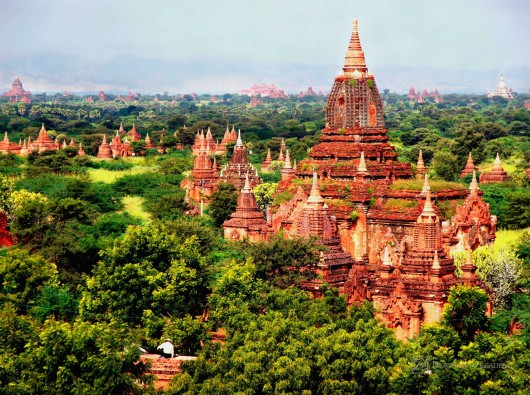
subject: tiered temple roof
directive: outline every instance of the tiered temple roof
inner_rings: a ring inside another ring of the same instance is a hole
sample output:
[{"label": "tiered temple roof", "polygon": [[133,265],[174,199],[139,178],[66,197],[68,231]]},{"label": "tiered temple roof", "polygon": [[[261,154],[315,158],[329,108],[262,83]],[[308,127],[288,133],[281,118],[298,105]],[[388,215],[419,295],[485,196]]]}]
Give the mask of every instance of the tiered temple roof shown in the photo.
[{"label": "tiered temple roof", "polygon": [[184,188],[189,189],[189,197],[196,202],[206,199],[207,202],[209,197],[212,194],[219,179],[219,174],[217,169],[217,165],[215,160],[212,162],[206,149],[204,140],[202,140],[198,154],[194,159],[194,166],[192,172],[191,171],[192,178],[190,182],[182,184]]},{"label": "tiered temple roof", "polygon": [[136,128],[136,124],[135,126],[134,122],[132,128],[127,134],[130,138],[132,142],[137,141],[142,139],[141,135],[138,132]]},{"label": "tiered temple roof", "polygon": [[3,93],[4,98],[5,97],[9,97],[11,101],[18,101],[22,100],[26,97],[26,103],[29,98],[29,92],[28,92],[24,90],[21,82],[18,76],[16,76],[13,83],[12,84],[12,88],[8,91]]},{"label": "tiered temple roof", "polygon": [[205,136],[204,130],[197,132],[196,136],[195,141],[192,147],[192,151],[193,155],[197,155],[199,151],[201,145],[201,141],[204,141],[206,147],[209,154],[221,155],[225,155],[227,152],[227,145],[237,140],[237,134],[234,128],[230,132],[228,124],[223,138],[219,144],[213,137],[210,126],[208,128]]},{"label": "tiered temple roof", "polygon": [[318,182],[318,175],[314,171],[311,191],[309,196],[305,201],[301,211],[290,231],[290,235],[303,238],[316,237],[327,249],[321,252],[318,264],[315,271],[321,278],[304,283],[303,287],[316,295],[320,295],[323,283],[327,283],[334,287],[341,289],[348,278],[349,273],[353,265],[353,260],[351,256],[342,249],[337,229],[336,218],[329,213],[328,207],[320,193]]},{"label": "tiered temple roof", "polygon": [[412,171],[410,164],[396,162],[397,154],[395,148],[388,143],[388,136],[384,124],[383,106],[377,87],[374,76],[368,72],[358,33],[357,21],[355,19],[349,46],[346,53],[343,74],[336,76],[328,101],[326,111],[326,125],[320,138],[320,142],[311,150],[310,159],[300,163],[301,168],[307,171],[298,171],[297,177],[307,177],[311,174],[306,169],[315,165],[318,169],[318,173],[325,178],[330,178],[339,181],[347,180],[351,181],[355,179],[361,154],[364,152],[367,170],[372,179],[398,179],[411,177]]},{"label": "tiered temple roof", "polygon": [[[97,157],[103,159],[109,159],[113,157],[125,157],[133,155],[132,148],[130,143],[137,141],[142,140],[142,136],[138,131],[136,126],[134,123],[131,129],[128,133],[123,126],[123,123],[120,123],[120,126],[109,145],[106,134],[103,139],[98,151]],[[151,148],[153,147],[151,139],[147,133],[145,140],[145,148]],[[123,141],[121,135],[124,135]]]},{"label": "tiered temple roof", "polygon": [[8,132],[6,130],[4,137],[4,138],[0,143],[0,152],[7,153],[20,154],[20,150],[22,149],[22,145],[16,143],[9,140]]},{"label": "tiered temple roof", "polygon": [[472,174],[477,171],[477,167],[474,164],[471,151],[470,153],[469,151],[469,155],[465,166],[462,171],[460,175],[460,178],[462,178],[466,176],[467,175]]},{"label": "tiered temple roof", "polygon": [[253,166],[248,160],[247,153],[241,137],[241,131],[239,130],[237,139],[232,156],[229,163],[223,168],[220,175],[221,179],[234,185],[238,190],[242,189],[245,183],[246,174],[248,173],[251,187],[253,188],[261,182],[256,169]]},{"label": "tiered temple roof", "polygon": [[271,170],[269,167],[269,166],[272,162],[272,158],[270,148],[269,148],[267,152],[267,154],[266,159],[262,162],[261,166],[261,170],[267,172]]},{"label": "tiered temple roof", "polygon": [[494,183],[501,182],[505,181],[508,177],[507,173],[502,166],[502,164],[498,152],[494,161],[492,170],[488,173],[482,173],[480,176],[480,183]]},{"label": "tiered temple roof", "polygon": [[466,198],[461,206],[456,207],[456,214],[452,217],[447,225],[443,227],[443,232],[444,244],[450,246],[450,251],[463,251],[467,249],[475,249],[482,245],[492,244],[495,238],[496,230],[497,218],[491,215],[489,209],[489,204],[482,199],[483,192],[479,188],[475,172],[473,172],[473,177],[469,189],[469,194]]},{"label": "tiered temple roof", "polygon": [[231,218],[225,221],[223,224],[225,238],[231,240],[237,240],[247,238],[251,241],[260,241],[269,239],[272,230],[265,219],[262,213],[259,211],[253,191],[250,185],[249,176],[247,172],[245,180],[245,184],[238,198],[238,203],[235,212],[231,214]]},{"label": "tiered temple roof", "polygon": [[41,129],[40,129],[39,133],[38,138],[30,144],[28,144],[28,150],[33,151],[41,152],[49,150],[56,150],[60,148],[58,141],[53,141],[49,136],[43,122]]},{"label": "tiered temple roof", "polygon": [[131,146],[127,137],[122,141],[120,135],[119,129],[116,134],[113,138],[110,144],[111,154],[112,152],[112,157],[124,157],[131,156],[132,154]]}]

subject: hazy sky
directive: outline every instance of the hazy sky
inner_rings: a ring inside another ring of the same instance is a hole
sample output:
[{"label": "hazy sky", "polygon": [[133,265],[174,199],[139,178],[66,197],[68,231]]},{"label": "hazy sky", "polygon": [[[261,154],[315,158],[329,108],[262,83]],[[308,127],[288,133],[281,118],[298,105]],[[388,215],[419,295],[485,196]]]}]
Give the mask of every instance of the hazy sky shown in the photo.
[{"label": "hazy sky", "polygon": [[424,69],[427,82],[430,74],[439,80],[445,72],[452,76],[463,70],[487,77],[503,72],[510,84],[509,70],[513,72],[520,89],[529,89],[527,74],[530,69],[530,1],[520,0],[280,0],[0,0],[0,86],[9,86],[15,73],[19,73],[24,84],[33,83],[33,91],[47,89],[98,90],[99,85],[108,89],[184,90],[209,91],[223,90],[236,91],[253,82],[275,83],[290,90],[309,85],[325,88],[340,69],[354,18],[358,18],[361,38],[368,65],[378,79],[397,89],[404,83],[396,74],[401,68]]}]

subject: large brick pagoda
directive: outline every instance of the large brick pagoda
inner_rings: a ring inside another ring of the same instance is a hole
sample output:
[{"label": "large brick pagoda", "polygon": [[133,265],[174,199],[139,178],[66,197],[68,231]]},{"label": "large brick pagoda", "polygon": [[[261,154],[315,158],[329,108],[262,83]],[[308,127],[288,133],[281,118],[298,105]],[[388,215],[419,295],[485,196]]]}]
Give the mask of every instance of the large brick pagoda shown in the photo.
[{"label": "large brick pagoda", "polygon": [[[357,22],[355,21],[345,60],[342,74],[336,76],[328,100],[326,111],[326,124],[319,142],[311,151],[309,161],[301,161],[298,176],[311,177],[311,166],[316,164],[320,177],[343,181],[354,181],[359,174],[358,166],[363,152],[368,175],[372,179],[395,179],[408,178],[413,174],[410,164],[396,162],[397,153],[394,147],[389,144],[384,122],[383,107],[374,76],[368,72],[358,33]],[[310,167],[306,166],[310,162]]]},{"label": "large brick pagoda", "polygon": [[[359,38],[357,23],[355,20],[342,74],[336,77],[328,101],[326,111],[326,124],[319,142],[310,152],[309,158],[283,171],[277,192],[293,195],[291,199],[270,209],[270,223],[274,232],[281,232],[288,238],[316,235],[322,240],[337,241],[328,245],[328,252],[349,257],[337,266],[326,266],[325,250],[319,268],[313,268],[323,281],[337,286],[347,297],[350,303],[366,299],[373,301],[381,310],[380,318],[401,338],[417,336],[421,324],[439,320],[451,286],[461,282],[478,284],[471,260],[465,266],[464,277],[456,278],[454,262],[449,254],[453,251],[467,251],[492,242],[495,238],[496,220],[483,200],[475,178],[469,191],[460,184],[429,183],[421,154],[418,159],[417,180],[413,176],[411,164],[397,162],[397,152],[389,143],[384,123],[382,102],[373,76],[368,71]],[[319,283],[303,285],[318,296]],[[321,182],[314,182],[318,173]]]}]

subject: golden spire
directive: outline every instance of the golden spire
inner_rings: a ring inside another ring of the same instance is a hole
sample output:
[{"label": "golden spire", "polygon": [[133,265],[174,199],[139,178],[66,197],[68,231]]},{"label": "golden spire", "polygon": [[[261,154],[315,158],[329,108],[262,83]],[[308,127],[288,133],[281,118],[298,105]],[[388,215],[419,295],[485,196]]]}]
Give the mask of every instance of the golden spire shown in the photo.
[{"label": "golden spire", "polygon": [[357,19],[354,19],[352,32],[349,45],[346,53],[345,60],[345,64],[343,70],[345,75],[352,75],[356,71],[362,75],[366,77],[367,70],[364,53],[361,46],[358,30],[358,24]]}]

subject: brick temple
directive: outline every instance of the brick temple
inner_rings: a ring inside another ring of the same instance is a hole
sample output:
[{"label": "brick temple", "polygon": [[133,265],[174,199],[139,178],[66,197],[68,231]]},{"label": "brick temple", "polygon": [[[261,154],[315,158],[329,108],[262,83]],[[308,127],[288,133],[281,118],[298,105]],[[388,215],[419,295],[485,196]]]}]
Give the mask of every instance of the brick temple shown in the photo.
[{"label": "brick temple", "polygon": [[[123,123],[120,123],[120,128],[116,131],[116,135],[112,138],[110,144],[107,140],[107,136],[103,134],[103,139],[98,149],[97,157],[101,159],[109,159],[119,157],[124,157],[133,156],[133,152],[131,144],[133,142],[142,140],[142,136],[138,131],[135,124],[133,123],[131,130],[127,132],[123,126]],[[145,139],[145,148],[148,149],[153,148],[151,138],[147,132]]]},{"label": "brick temple", "polygon": [[[240,129],[236,135],[234,126],[230,132],[228,125],[221,143],[216,143],[209,128],[205,136],[204,131],[197,133],[195,143],[192,148],[195,158],[191,175],[181,182],[181,187],[186,190],[186,198],[193,205],[202,205],[209,202],[211,196],[215,191],[219,183],[232,183],[239,192],[248,184],[252,189],[261,183],[258,171],[248,160],[247,149],[243,142]],[[235,143],[230,161],[220,168],[217,163],[217,156],[226,155],[227,151],[226,145],[235,141]],[[246,229],[242,230],[233,234],[230,238],[234,239],[242,237],[248,237]]]},{"label": "brick temple", "polygon": [[19,77],[16,76],[12,84],[12,88],[8,91],[3,93],[3,97],[8,97],[10,102],[23,102],[27,104],[31,103],[30,92],[25,90],[24,89]]},{"label": "brick temple", "polygon": [[[383,321],[394,330],[398,338],[409,338],[417,335],[422,324],[438,321],[452,286],[459,283],[480,284],[470,257],[471,250],[495,241],[496,218],[490,214],[489,207],[484,201],[475,174],[468,190],[458,184],[429,182],[421,153],[415,171],[410,164],[398,162],[396,149],[389,144],[383,116],[383,105],[374,77],[368,70],[359,37],[357,21],[355,21],[342,73],[335,78],[326,106],[326,124],[318,144],[313,147],[308,158],[297,164],[291,162],[288,149],[281,149],[279,160],[285,162],[277,193],[292,194],[290,200],[268,209],[266,218],[258,218],[254,207],[240,201],[233,217],[225,223],[225,236],[231,240],[248,234],[252,241],[266,240],[270,233],[261,228],[250,236],[249,221],[237,220],[251,218],[262,227],[266,223],[274,234],[282,231],[286,238],[315,237],[327,248],[321,252],[317,266],[310,269],[318,275],[316,279],[303,284],[304,288],[318,296],[324,283],[337,287],[351,304],[367,299],[374,302]],[[456,277],[454,261],[449,254],[454,251],[466,251],[469,256],[461,277]],[[252,190],[244,186],[245,201],[251,201]],[[272,160],[269,153],[261,168],[267,169]],[[239,174],[252,174],[246,166]],[[494,166],[494,175],[500,174],[498,166]],[[465,173],[473,169],[469,162]],[[238,182],[238,189],[243,188],[243,182]]]},{"label": "brick temple", "polygon": [[[64,139],[62,146],[57,139],[53,140],[49,135],[43,123],[36,140],[31,140],[31,138],[25,139],[16,143],[10,141],[8,132],[5,132],[4,138],[0,143],[0,152],[8,154],[8,153],[25,156],[33,152],[41,153],[45,151],[58,150],[69,146],[75,148],[76,145],[73,139],[73,137],[68,145]],[[85,154],[81,144],[78,145],[78,155],[82,156]]]}]

